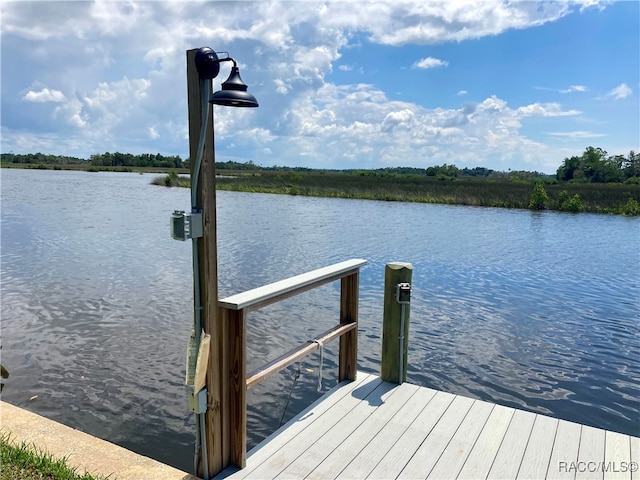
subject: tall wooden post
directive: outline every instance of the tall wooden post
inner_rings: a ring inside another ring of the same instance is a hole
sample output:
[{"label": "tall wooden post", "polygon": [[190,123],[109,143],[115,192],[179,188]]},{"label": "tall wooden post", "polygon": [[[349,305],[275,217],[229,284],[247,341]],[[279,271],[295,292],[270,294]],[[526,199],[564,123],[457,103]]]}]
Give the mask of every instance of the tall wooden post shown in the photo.
[{"label": "tall wooden post", "polygon": [[[203,236],[197,240],[199,263],[199,280],[202,310],[201,315],[203,330],[211,335],[212,340],[207,373],[206,386],[208,394],[207,403],[211,406],[206,410],[205,423],[209,477],[220,471],[224,466],[222,421],[223,417],[224,394],[221,382],[220,325],[217,316],[218,288],[217,265],[216,214],[214,137],[213,132],[213,108],[209,114],[198,186],[196,207],[203,211]],[[187,50],[187,75],[190,161],[191,178],[194,178],[194,166],[202,124],[202,95],[210,97],[211,91],[203,92],[195,61],[197,49]]]},{"label": "tall wooden post", "polygon": [[386,264],[385,273],[383,325],[381,369],[381,376],[382,380],[395,383],[401,383],[406,380],[409,325],[409,304],[399,303],[396,293],[398,284],[410,284],[412,277],[412,264],[402,262],[394,262]]},{"label": "tall wooden post", "polygon": [[[341,287],[340,324],[354,323],[358,322],[359,271],[341,279]],[[352,381],[356,379],[357,371],[357,327],[340,337],[339,356],[339,371],[338,380],[341,381],[347,379]]]}]

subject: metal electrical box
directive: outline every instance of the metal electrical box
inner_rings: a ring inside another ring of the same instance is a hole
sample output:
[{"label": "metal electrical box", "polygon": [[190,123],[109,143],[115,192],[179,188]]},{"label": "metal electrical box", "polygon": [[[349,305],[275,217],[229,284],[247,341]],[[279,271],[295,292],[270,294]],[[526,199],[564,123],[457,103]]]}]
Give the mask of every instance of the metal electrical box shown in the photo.
[{"label": "metal electrical box", "polygon": [[207,408],[207,390],[204,388],[196,393],[192,392],[189,392],[189,408],[192,413],[201,414],[206,412]]},{"label": "metal electrical box", "polygon": [[411,283],[400,283],[396,285],[396,291],[395,296],[398,303],[403,304],[410,304],[411,287]]},{"label": "metal electrical box", "polygon": [[198,238],[203,236],[203,226],[202,213],[198,212],[184,213],[186,212],[175,210],[171,216],[171,235],[173,239],[184,241],[188,239]]}]

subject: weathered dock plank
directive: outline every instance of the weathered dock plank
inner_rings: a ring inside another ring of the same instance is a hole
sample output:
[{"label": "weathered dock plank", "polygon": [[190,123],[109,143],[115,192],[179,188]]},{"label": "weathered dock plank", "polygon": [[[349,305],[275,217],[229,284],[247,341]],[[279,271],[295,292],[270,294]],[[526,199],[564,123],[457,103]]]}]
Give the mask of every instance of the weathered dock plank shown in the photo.
[{"label": "weathered dock plank", "polygon": [[434,427],[423,440],[407,465],[405,466],[397,477],[406,479],[423,478],[429,473],[447,447],[453,436],[466,416],[473,404],[473,400],[465,397],[456,397],[447,410]]},{"label": "weathered dock plank", "polygon": [[[336,478],[349,463],[354,453],[361,451],[368,442],[377,435],[380,431],[398,411],[397,406],[406,404],[416,392],[416,388],[408,388],[404,389],[394,389],[384,394],[380,406],[369,403],[366,404],[373,408],[373,412],[362,412],[369,416],[352,431],[348,429],[343,429],[339,432],[328,431],[328,440],[323,437],[324,441],[316,443],[312,448],[322,450],[327,455],[324,459],[306,478],[312,480],[323,480],[329,478]],[[328,441],[336,447],[332,451],[326,449],[323,444]]]},{"label": "weathered dock plank", "polygon": [[463,480],[474,480],[487,477],[491,468],[493,461],[496,456],[515,411],[513,408],[496,405],[493,409],[481,433],[478,437],[464,465],[457,478]]},{"label": "weathered dock plank", "polygon": [[605,435],[605,463],[603,464],[604,480],[631,480],[631,470],[622,467],[630,463],[631,445],[629,437],[615,432],[607,431]]},{"label": "weathered dock plank", "polygon": [[274,478],[312,444],[315,436],[319,437],[329,428],[337,422],[372,391],[383,382],[377,377],[372,375],[360,374],[357,381],[345,384],[342,388],[335,389],[295,417],[287,423],[282,431],[269,437],[250,452],[247,458],[247,467],[239,472],[237,478]]},{"label": "weathered dock plank", "polygon": [[[279,474],[277,478],[294,479],[307,478],[317,466],[326,461],[327,457],[343,442],[347,440],[350,435],[355,435],[360,425],[369,417],[386,404],[388,400],[400,393],[399,389],[394,389],[392,384],[384,382],[376,387],[367,397],[365,401],[361,401],[350,410],[345,421],[339,421],[329,428],[313,441],[307,448],[303,450],[291,464]],[[305,440],[299,437],[298,443]]]},{"label": "weathered dock plank", "polygon": [[396,415],[388,422],[382,428],[371,440],[348,464],[336,478],[341,479],[372,478],[370,474],[376,468],[382,457],[387,458],[389,451],[411,426],[419,422],[419,418],[427,408],[438,410],[438,403],[440,403],[442,413],[450,401],[443,396],[441,398],[448,402],[431,402],[436,395],[437,391],[408,384],[406,390],[416,390],[413,396],[397,410]]},{"label": "weathered dock plank", "polygon": [[483,478],[562,479],[566,478],[635,479],[639,477],[636,468],[640,453],[640,438],[608,431],[409,384],[397,385],[381,381],[377,376],[359,373],[356,381],[339,385],[251,451],[244,470],[228,469],[215,478],[295,478],[320,479],[457,478],[462,479]]},{"label": "weathered dock plank", "polygon": [[423,478],[438,479],[452,476],[456,477],[463,467],[468,456],[475,442],[487,421],[495,405],[488,403],[475,401],[472,405],[464,420],[451,439],[432,470]]},{"label": "weathered dock plank", "polygon": [[489,479],[495,479],[516,478],[536,416],[523,411],[516,410],[512,418],[502,443],[494,460],[490,471],[487,477]]},{"label": "weathered dock plank", "polygon": [[429,403],[414,422],[378,462],[373,471],[369,474],[367,478],[376,479],[381,479],[396,478],[399,474],[404,466],[411,460],[416,450],[424,440],[428,433],[434,427],[451,404],[454,397],[443,392],[438,392]]},{"label": "weathered dock plank", "polygon": [[573,480],[576,473],[569,468],[570,464],[577,462],[581,435],[581,425],[574,423],[560,420],[556,432],[553,450],[545,478],[557,480]]},{"label": "weathered dock plank", "polygon": [[637,468],[640,463],[640,438],[636,437],[630,437],[630,462],[634,462],[635,470],[630,467],[632,480],[636,480],[640,479],[640,472]]},{"label": "weathered dock plank", "polygon": [[558,423],[557,419],[552,418],[540,415],[536,415],[534,423],[521,464],[518,472],[517,479],[530,480],[536,480],[544,477],[548,470],[553,444],[557,429]]},{"label": "weathered dock plank", "polygon": [[605,478],[603,472],[592,471],[591,462],[602,462],[605,458],[605,441],[606,431],[588,426],[582,426],[581,435],[576,473],[575,480],[586,479],[592,480]]}]

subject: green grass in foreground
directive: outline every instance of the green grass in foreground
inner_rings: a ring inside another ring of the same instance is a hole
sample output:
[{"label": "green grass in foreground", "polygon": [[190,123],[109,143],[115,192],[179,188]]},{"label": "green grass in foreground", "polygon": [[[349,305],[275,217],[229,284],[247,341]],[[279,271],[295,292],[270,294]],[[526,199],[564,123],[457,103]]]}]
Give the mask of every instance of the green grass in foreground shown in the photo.
[{"label": "green grass in foreground", "polygon": [[73,468],[69,467],[64,459],[55,459],[50,455],[41,451],[36,446],[23,443],[19,445],[11,441],[9,435],[2,433],[0,437],[0,480],[105,480],[106,477],[96,477],[86,473],[82,476]]}]

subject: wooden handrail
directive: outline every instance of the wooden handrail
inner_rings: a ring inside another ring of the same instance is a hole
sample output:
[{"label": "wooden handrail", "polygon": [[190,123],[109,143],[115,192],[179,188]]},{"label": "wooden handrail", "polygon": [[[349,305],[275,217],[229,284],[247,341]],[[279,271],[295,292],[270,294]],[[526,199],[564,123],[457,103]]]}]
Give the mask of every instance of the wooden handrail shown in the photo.
[{"label": "wooden handrail", "polygon": [[[229,405],[220,407],[228,414],[222,416],[225,422],[222,427],[224,449],[225,463],[231,463],[243,469],[246,463],[246,392],[250,388],[319,348],[322,343],[340,337],[338,380],[355,380],[357,369],[357,332],[358,310],[359,270],[367,260],[352,259],[276,282],[219,300],[218,305],[220,323],[221,349],[217,355],[222,379],[222,397],[228,399]],[[331,282],[341,280],[339,324],[312,340],[267,363],[246,377],[246,321],[249,312]]]},{"label": "wooden handrail", "polygon": [[353,259],[292,277],[224,298],[218,301],[218,305],[222,308],[233,310],[240,310],[244,309],[255,310],[298,294],[344,277],[358,270],[367,263],[365,259]]}]

